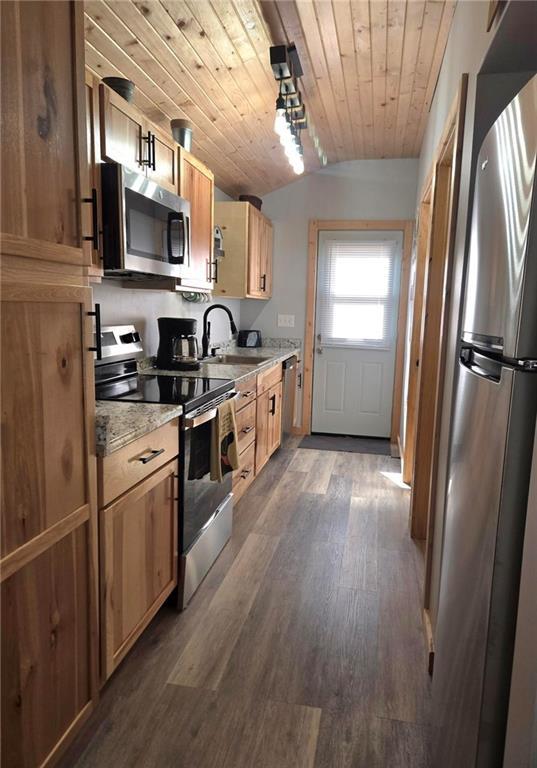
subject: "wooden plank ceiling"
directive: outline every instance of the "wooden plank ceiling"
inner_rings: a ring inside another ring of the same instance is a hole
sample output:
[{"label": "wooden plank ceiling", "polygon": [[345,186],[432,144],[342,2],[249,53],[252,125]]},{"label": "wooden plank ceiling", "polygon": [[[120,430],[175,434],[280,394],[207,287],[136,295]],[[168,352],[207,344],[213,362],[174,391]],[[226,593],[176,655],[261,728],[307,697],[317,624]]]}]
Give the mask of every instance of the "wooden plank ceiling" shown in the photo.
[{"label": "wooden plank ceiling", "polygon": [[[429,110],[454,11],[455,0],[321,0],[301,1],[205,0],[85,0],[86,65],[99,76],[118,75],[132,79],[136,86],[135,102],[147,116],[169,132],[170,118],[187,117],[194,125],[194,153],[214,170],[217,186],[234,196],[240,193],[264,194],[295,179],[272,128],[277,88],[269,64],[269,46],[275,43],[295,42],[305,72],[300,84],[308,112],[330,163],[361,158],[418,157]],[[303,132],[306,173],[319,169],[319,162],[310,136]]]}]

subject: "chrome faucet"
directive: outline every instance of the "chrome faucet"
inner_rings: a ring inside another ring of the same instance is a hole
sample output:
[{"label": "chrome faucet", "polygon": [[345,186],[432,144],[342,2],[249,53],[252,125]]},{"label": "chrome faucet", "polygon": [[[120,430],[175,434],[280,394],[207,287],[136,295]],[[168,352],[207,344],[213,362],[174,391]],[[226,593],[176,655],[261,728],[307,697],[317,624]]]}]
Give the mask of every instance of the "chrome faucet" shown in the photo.
[{"label": "chrome faucet", "polygon": [[231,311],[225,306],[221,304],[215,304],[206,309],[203,316],[203,325],[202,348],[202,359],[208,356],[210,340],[210,322],[206,321],[210,312],[215,309],[221,309],[225,311],[229,318],[232,337],[237,334],[237,330]]}]

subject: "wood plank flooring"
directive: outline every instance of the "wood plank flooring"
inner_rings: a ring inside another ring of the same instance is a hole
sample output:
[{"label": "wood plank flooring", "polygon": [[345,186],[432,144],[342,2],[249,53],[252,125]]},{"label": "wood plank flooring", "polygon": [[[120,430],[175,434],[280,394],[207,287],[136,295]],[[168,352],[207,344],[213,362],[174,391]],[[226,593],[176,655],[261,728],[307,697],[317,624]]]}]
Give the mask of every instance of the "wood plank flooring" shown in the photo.
[{"label": "wood plank flooring", "polygon": [[408,535],[409,492],[396,486],[383,472],[397,472],[398,462],[386,456],[325,452],[297,448],[298,440],[292,440],[276,454],[235,508],[233,536],[183,615],[165,606],[103,690],[100,704],[61,765],[83,768],[111,767],[208,768],[428,768],[430,691],[420,605],[423,557]]}]

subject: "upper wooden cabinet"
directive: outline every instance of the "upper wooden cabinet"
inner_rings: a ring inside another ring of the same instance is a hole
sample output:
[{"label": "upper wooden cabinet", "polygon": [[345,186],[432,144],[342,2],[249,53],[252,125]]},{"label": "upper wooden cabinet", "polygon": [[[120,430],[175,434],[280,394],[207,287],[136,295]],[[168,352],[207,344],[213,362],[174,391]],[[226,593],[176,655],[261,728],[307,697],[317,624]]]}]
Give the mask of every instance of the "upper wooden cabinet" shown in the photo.
[{"label": "upper wooden cabinet", "polygon": [[216,276],[216,265],[213,261],[214,197],[214,174],[196,158],[182,147],[178,146],[179,188],[179,195],[191,203],[191,268],[188,275],[180,281],[182,286],[209,290],[213,288],[213,281]]},{"label": "upper wooden cabinet", "polygon": [[151,178],[158,184],[173,192],[177,192],[176,164],[176,145],[172,137],[168,136],[145,118],[138,110],[105,84],[101,82],[99,86],[101,156],[103,161],[116,162]]},{"label": "upper wooden cabinet", "polygon": [[272,224],[264,215],[248,202],[215,202],[215,223],[221,227],[223,232],[225,256],[218,263],[218,278],[214,290],[215,294],[237,298],[248,298],[269,299],[272,294]]},{"label": "upper wooden cabinet", "polygon": [[[1,2],[1,70],[2,124],[1,161],[2,232],[16,237],[78,249],[82,246],[82,233],[81,202],[88,187],[87,170],[85,165],[83,11],[81,17],[76,3]],[[78,251],[70,253],[64,250],[64,259],[78,261],[82,254]],[[82,39],[82,48],[72,45],[74,34]]]}]

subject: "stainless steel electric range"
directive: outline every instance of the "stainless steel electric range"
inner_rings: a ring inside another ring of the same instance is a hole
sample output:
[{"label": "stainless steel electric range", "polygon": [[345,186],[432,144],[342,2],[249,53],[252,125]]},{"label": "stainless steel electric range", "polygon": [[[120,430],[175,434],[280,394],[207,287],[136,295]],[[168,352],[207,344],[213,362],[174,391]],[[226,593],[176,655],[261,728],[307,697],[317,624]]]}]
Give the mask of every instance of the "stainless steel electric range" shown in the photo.
[{"label": "stainless steel electric range", "polygon": [[178,503],[180,567],[178,597],[178,608],[185,607],[231,535],[233,502],[231,473],[225,476],[221,483],[210,479],[210,457],[212,428],[217,415],[217,406],[236,395],[233,381],[199,376],[137,374],[137,362],[143,353],[140,337],[133,326],[111,326],[101,329],[101,345],[95,367],[96,399],[111,401],[183,405],[183,409],[178,436],[179,446],[180,490]]}]

